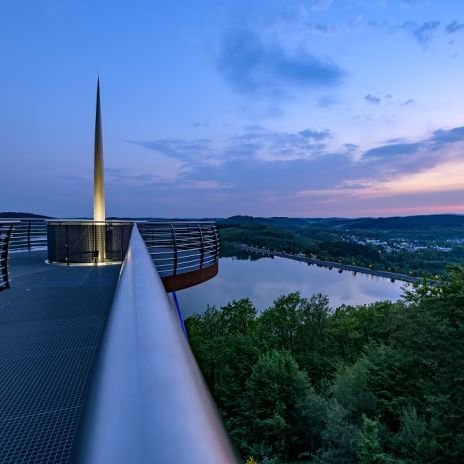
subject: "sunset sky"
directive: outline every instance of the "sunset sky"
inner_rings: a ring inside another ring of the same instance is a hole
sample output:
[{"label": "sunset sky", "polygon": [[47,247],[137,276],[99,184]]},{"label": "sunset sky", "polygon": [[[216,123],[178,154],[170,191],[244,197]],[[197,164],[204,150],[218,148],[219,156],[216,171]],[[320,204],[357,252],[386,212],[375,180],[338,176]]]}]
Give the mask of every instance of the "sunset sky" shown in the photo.
[{"label": "sunset sky", "polygon": [[108,216],[223,217],[234,215],[319,217],[324,216],[382,216],[453,212],[464,213],[464,3],[454,0],[183,0],[168,2],[157,0],[1,0],[0,5],[0,45],[2,68],[0,75],[0,163],[2,175],[0,211],[24,211],[67,217],[92,215],[93,141],[97,68],[101,79],[103,131]]}]

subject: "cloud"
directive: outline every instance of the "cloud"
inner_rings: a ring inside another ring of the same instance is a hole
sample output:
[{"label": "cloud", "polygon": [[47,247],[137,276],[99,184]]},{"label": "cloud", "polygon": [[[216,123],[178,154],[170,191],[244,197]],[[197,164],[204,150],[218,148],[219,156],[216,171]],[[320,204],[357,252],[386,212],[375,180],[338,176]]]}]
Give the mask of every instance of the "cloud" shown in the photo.
[{"label": "cloud", "polygon": [[457,127],[452,129],[444,130],[442,129],[434,131],[432,136],[430,140],[434,145],[436,147],[440,147],[451,143],[460,142],[464,141],[464,126],[460,126],[462,127]]},{"label": "cloud", "polygon": [[[266,207],[271,214],[275,214],[279,211],[286,211],[288,215],[292,209],[303,211],[309,206],[324,214],[328,205],[345,204],[348,213],[350,201],[353,208],[371,202],[378,205],[384,197],[389,202],[395,197],[406,199],[411,196],[417,196],[416,204],[421,203],[423,197],[432,194],[439,195],[443,192],[463,191],[464,179],[464,163],[459,158],[460,150],[458,145],[450,150],[451,144],[464,142],[464,128],[435,131],[431,136],[416,142],[386,145],[367,150],[359,163],[349,155],[349,150],[330,153],[326,152],[313,158],[305,158],[286,160],[282,159],[270,161],[259,159],[245,160],[239,159],[212,166],[197,166],[185,176],[189,182],[205,182],[213,179],[223,186],[222,194],[231,201],[258,206],[264,212]],[[398,206],[402,206],[402,201],[398,200]],[[351,150],[358,149],[352,145]]]},{"label": "cloud", "polygon": [[129,142],[158,152],[166,156],[179,160],[179,161],[192,163],[208,157],[212,155],[211,150],[211,140],[207,139],[196,139],[189,141],[178,139],[161,139],[153,141],[129,141]]},{"label": "cloud", "polygon": [[447,25],[445,29],[446,33],[451,34],[458,32],[464,31],[464,23],[459,23],[458,21],[454,20],[454,21]]},{"label": "cloud", "polygon": [[284,132],[272,131],[261,128],[258,130],[252,130],[240,135],[232,137],[229,142],[233,149],[238,149],[245,144],[250,144],[255,148],[254,157],[270,161],[273,160],[286,160],[312,158],[319,156],[326,151],[326,146],[324,142],[333,137],[332,132],[327,129],[319,130],[307,129],[297,132]]},{"label": "cloud", "polygon": [[401,0],[401,4],[403,5],[407,5],[409,6],[414,5],[414,6],[422,2],[424,0]]},{"label": "cloud", "polygon": [[414,143],[397,143],[385,145],[367,150],[362,157],[366,158],[393,157],[399,155],[403,156],[417,153],[423,146],[423,142],[418,142]]},{"label": "cloud", "polygon": [[[155,198],[153,205],[160,216],[172,214],[222,216],[237,214],[305,216],[387,214],[409,213],[417,211],[429,212],[464,211],[464,163],[461,158],[464,142],[464,127],[438,129],[422,139],[412,141],[396,138],[360,153],[360,147],[347,143],[336,149],[329,148],[326,142],[333,145],[336,138],[329,129],[311,128],[295,132],[275,131],[257,125],[243,127],[241,133],[229,135],[225,140],[205,142],[201,140],[161,139],[164,143],[144,145],[154,150],[167,145],[176,151],[185,150],[182,159],[192,159],[200,146],[209,147],[209,154],[198,161],[184,161],[185,169],[179,170],[175,178],[159,179],[149,173],[124,173],[116,170],[109,178],[109,188],[116,197],[124,184],[129,185],[133,194],[127,208],[134,212],[134,199]],[[117,198],[124,205],[125,197]]]},{"label": "cloud", "polygon": [[328,59],[321,59],[306,51],[300,50],[291,52],[277,43],[265,43],[253,30],[233,30],[224,38],[217,62],[218,69],[233,89],[241,93],[262,96],[287,96],[297,89],[311,89],[335,86],[342,82],[345,72],[337,65]]},{"label": "cloud", "polygon": [[328,24],[320,23],[308,23],[307,25],[310,31],[311,31],[317,34],[330,36],[338,34],[341,30],[336,26]]},{"label": "cloud", "polygon": [[423,47],[427,47],[427,46],[440,27],[440,21],[432,20],[423,23],[419,25],[412,21],[408,21],[404,23],[399,27],[411,33],[417,42]]},{"label": "cloud", "polygon": [[415,103],[415,99],[408,99],[403,101],[394,99],[392,94],[377,95],[372,94],[368,94],[363,97],[365,101],[371,104],[378,105],[383,102],[386,104],[391,105],[407,106]]},{"label": "cloud", "polygon": [[367,150],[364,154],[364,158],[379,157],[390,157],[416,154],[422,150],[436,151],[445,148],[452,143],[464,142],[464,126],[450,129],[442,129],[432,132],[431,136],[422,140],[408,143],[404,142],[387,144]]},{"label": "cloud", "polygon": [[[422,139],[412,141],[396,138],[360,153],[360,147],[347,143],[334,150],[329,148],[326,142],[335,140],[331,130],[310,128],[296,132],[273,131],[257,125],[244,127],[242,134],[230,135],[224,141],[188,140],[168,140],[141,143],[148,148],[170,154],[174,149],[176,159],[193,160],[201,147],[208,148],[210,153],[199,161],[184,161],[186,168],[181,170],[176,178],[168,181],[154,178],[147,174],[125,179],[144,196],[152,190],[154,195],[167,205],[180,204],[183,208],[194,207],[199,202],[212,208],[221,208],[221,215],[240,213],[301,215],[310,210],[317,215],[323,215],[341,205],[339,213],[350,209],[375,208],[382,204],[407,208],[409,199],[414,198],[416,205],[427,207],[424,198],[435,198],[437,211],[444,203],[442,193],[446,191],[456,207],[457,190],[462,195],[464,183],[464,163],[461,158],[464,141],[464,126],[437,130]],[[185,151],[179,156],[178,150]]]},{"label": "cloud", "polygon": [[328,95],[319,98],[317,102],[318,106],[324,108],[331,108],[342,104],[344,103],[340,100],[332,96]]},{"label": "cloud", "polygon": [[332,136],[331,132],[327,129],[321,131],[317,131],[309,129],[301,130],[298,134],[306,139],[311,139],[319,141],[327,139],[332,137]]},{"label": "cloud", "polygon": [[432,169],[444,163],[457,162],[464,144],[464,126],[451,129],[443,129],[432,132],[430,136],[423,139],[411,142],[401,141],[393,143],[389,143],[369,149],[362,155],[361,162],[369,166],[371,174],[380,182],[394,179],[400,176],[417,173]]},{"label": "cloud", "polygon": [[[251,162],[258,160],[262,162],[305,160],[315,160],[335,154],[353,160],[352,154],[358,150],[358,145],[346,143],[335,152],[328,148],[327,142],[335,136],[329,129],[315,129],[309,128],[296,132],[274,131],[258,125],[245,126],[242,133],[228,136],[223,140],[214,142],[209,139],[182,140],[178,139],[165,139],[131,142],[183,162],[188,171],[208,165],[220,166],[232,161]],[[383,144],[364,151],[359,157],[364,164],[370,163],[371,167],[375,166],[382,170],[390,163],[389,172],[397,170],[416,170],[420,167],[432,166],[437,160],[436,154],[452,144],[464,142],[464,126],[448,129],[440,129],[432,132],[430,136],[420,140],[411,142],[400,138],[390,140]]]},{"label": "cloud", "polygon": [[333,0],[309,0],[309,4],[311,9],[314,10],[328,10],[333,2]]},{"label": "cloud", "polygon": [[441,23],[437,20],[432,20],[421,23],[418,23],[414,21],[406,21],[399,24],[389,20],[377,21],[376,19],[368,22],[369,26],[376,29],[386,30],[389,33],[397,33],[399,30],[407,33],[424,49],[426,49],[440,28]]},{"label": "cloud", "polygon": [[197,121],[191,124],[193,128],[206,128],[211,126],[211,123],[207,122],[203,122]]},{"label": "cloud", "polygon": [[381,98],[378,97],[371,94],[367,94],[364,98],[364,100],[370,103],[377,104],[378,104],[381,102]]},{"label": "cloud", "polygon": [[287,195],[292,194],[297,190],[311,187],[321,189],[325,187],[334,187],[342,182],[348,172],[355,176],[355,170],[346,156],[340,154],[324,155],[314,159],[296,159],[287,161],[283,160],[268,161],[260,159],[246,161],[238,160],[229,161],[221,165],[196,167],[185,177],[189,180],[204,181],[213,179],[221,184],[230,186],[230,190],[239,192],[246,195],[264,196],[271,192],[275,195]]},{"label": "cloud", "polygon": [[420,192],[424,193],[450,191],[463,189],[464,167],[464,162],[459,162],[454,161],[450,162],[445,162],[435,166],[413,173],[409,173],[390,180],[380,182],[377,187],[383,194],[390,193],[395,195],[407,193],[416,193]]},{"label": "cloud", "polygon": [[271,160],[308,158],[318,156],[326,150],[325,142],[333,137],[332,132],[328,129],[317,130],[308,128],[297,132],[286,132],[272,131],[257,125],[244,127],[244,133],[228,136],[225,140],[214,143],[208,139],[183,140],[179,139],[162,139],[151,141],[130,141],[136,144],[182,162],[188,167],[205,164],[219,164],[237,159],[244,159],[248,160],[256,158]]},{"label": "cloud", "polygon": [[416,102],[415,101],[414,99],[409,99],[407,100],[406,100],[400,103],[400,106],[407,106],[412,104]]}]

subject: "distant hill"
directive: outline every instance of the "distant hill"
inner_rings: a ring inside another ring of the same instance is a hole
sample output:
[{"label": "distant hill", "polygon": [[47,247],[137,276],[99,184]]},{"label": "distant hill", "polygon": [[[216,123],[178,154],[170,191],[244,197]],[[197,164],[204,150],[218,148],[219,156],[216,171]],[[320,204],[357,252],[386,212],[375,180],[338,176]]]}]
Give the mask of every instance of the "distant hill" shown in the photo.
[{"label": "distant hill", "polygon": [[0,218],[37,218],[50,219],[53,217],[48,216],[33,214],[34,213],[16,212],[0,212]]},{"label": "distant hill", "polygon": [[311,218],[300,218],[278,217],[271,217],[267,218],[263,217],[257,217],[236,215],[219,221],[217,223],[223,226],[246,225],[258,225],[271,226],[283,228],[305,227],[325,223],[327,223],[331,219]]},{"label": "distant hill", "polygon": [[107,218],[108,221],[146,221],[169,222],[178,222],[182,221],[197,222],[207,221],[208,222],[218,222],[223,220],[223,218],[175,218],[150,217],[132,217],[112,216]]},{"label": "distant hill", "polygon": [[[187,220],[194,221],[215,221],[222,227],[244,226],[248,225],[272,227],[283,229],[297,229],[310,227],[332,227],[336,229],[349,230],[361,229],[384,230],[430,229],[436,227],[464,227],[464,215],[452,214],[436,214],[434,215],[426,215],[387,217],[375,218],[371,217],[350,219],[351,218],[302,218],[280,217],[258,217],[237,215],[227,218],[157,218],[150,217],[138,218],[109,217],[108,220],[153,220],[170,222]],[[53,217],[23,212],[0,212],[0,218],[37,218],[50,219]]]},{"label": "distant hill", "polygon": [[423,229],[427,229],[435,227],[464,227],[464,215],[448,214],[441,215],[425,215],[398,217],[376,218],[369,217],[352,219],[344,218],[302,218],[272,217],[268,218],[247,216],[234,216],[218,221],[219,225],[225,227],[244,225],[257,225],[288,229],[292,229],[304,227],[327,226],[339,229],[375,229],[380,230]]},{"label": "distant hill", "polygon": [[464,227],[464,215],[442,214],[444,215],[426,215],[399,217],[377,218],[361,218],[353,220],[345,220],[339,224],[342,228],[351,229],[376,229],[389,230],[412,229],[426,229],[434,227]]}]

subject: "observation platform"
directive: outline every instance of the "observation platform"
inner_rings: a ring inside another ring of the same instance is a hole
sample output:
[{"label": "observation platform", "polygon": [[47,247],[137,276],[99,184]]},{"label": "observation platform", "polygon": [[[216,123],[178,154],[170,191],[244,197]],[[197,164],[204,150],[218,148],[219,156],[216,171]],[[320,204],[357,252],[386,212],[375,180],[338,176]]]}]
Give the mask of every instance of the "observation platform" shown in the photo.
[{"label": "observation platform", "polygon": [[70,455],[83,405],[88,391],[90,375],[92,370],[118,280],[121,265],[72,267],[55,266],[46,264],[47,254],[47,250],[16,253],[10,253],[10,289],[0,293],[0,462],[4,464],[13,463],[70,463]]},{"label": "observation platform", "polygon": [[[57,221],[52,225],[40,220],[19,219],[0,226],[0,268],[2,279],[0,302],[0,463],[35,463],[124,464],[134,462],[174,462],[196,464],[208,462],[238,463],[182,330],[183,323],[176,298],[168,293],[200,283],[213,277],[218,271],[219,241],[215,225],[209,222],[145,222],[132,224],[130,237],[109,222],[96,228],[71,221]],[[115,251],[115,257],[124,264],[98,265],[98,240],[87,239],[94,230],[105,236],[106,253]],[[48,264],[53,256],[62,265]]]}]

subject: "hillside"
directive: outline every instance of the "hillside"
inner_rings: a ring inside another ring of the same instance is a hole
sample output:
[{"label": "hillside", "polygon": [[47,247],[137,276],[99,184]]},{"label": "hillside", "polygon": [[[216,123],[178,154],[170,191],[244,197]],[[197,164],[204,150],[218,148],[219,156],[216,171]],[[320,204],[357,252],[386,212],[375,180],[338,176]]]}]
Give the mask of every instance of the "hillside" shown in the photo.
[{"label": "hillside", "polygon": [[354,264],[382,271],[388,270],[416,276],[444,274],[449,265],[464,263],[464,215],[424,215],[404,217],[347,219],[343,218],[295,218],[275,217],[267,218],[244,216],[236,216],[217,222],[221,240],[221,256],[245,257],[239,246],[243,244],[291,253],[302,253],[309,257],[329,261],[335,261],[345,264]]},{"label": "hillside", "polygon": [[351,218],[304,218],[272,217],[266,218],[262,217],[242,216],[234,216],[217,221],[222,226],[228,226],[257,224],[274,227],[285,228],[289,228],[313,226],[327,226],[345,229],[375,229],[390,230],[413,229],[419,229],[439,227],[464,227],[464,215],[452,214],[433,215],[425,215],[403,216],[371,218],[373,217],[349,219]]},{"label": "hillside", "polygon": [[53,217],[48,216],[33,214],[34,213],[16,212],[10,212],[6,211],[8,212],[0,212],[0,218],[30,218],[45,219],[49,219]]},{"label": "hillside", "polygon": [[446,214],[442,215],[424,215],[399,217],[377,218],[361,218],[353,220],[342,220],[339,225],[343,228],[350,229],[374,229],[391,230],[414,229],[419,229],[441,227],[464,227],[464,215],[459,215]]}]

